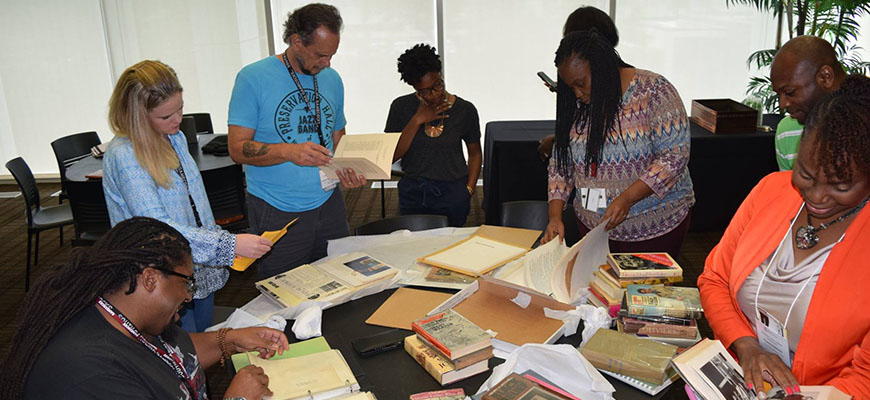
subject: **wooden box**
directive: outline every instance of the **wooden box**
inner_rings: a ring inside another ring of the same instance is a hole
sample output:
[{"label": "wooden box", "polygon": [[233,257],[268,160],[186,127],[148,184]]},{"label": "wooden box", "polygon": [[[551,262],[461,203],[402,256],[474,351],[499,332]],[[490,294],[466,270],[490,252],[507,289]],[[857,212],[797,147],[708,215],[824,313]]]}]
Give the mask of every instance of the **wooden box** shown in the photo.
[{"label": "wooden box", "polygon": [[730,99],[703,99],[692,101],[691,114],[690,119],[697,124],[706,129],[716,134],[739,133],[755,132],[757,126],[759,111],[755,109]]}]

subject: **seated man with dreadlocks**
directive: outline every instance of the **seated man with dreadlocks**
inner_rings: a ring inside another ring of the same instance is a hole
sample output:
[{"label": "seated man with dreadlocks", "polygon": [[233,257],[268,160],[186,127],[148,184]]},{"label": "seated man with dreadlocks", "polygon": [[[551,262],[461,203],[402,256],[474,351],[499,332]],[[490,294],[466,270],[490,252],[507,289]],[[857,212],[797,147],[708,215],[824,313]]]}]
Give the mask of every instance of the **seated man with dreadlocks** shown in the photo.
[{"label": "seated man with dreadlocks", "polygon": [[[470,200],[474,192],[481,167],[482,156],[478,113],[473,104],[453,94],[447,92],[441,72],[442,65],[440,58],[433,47],[423,44],[419,44],[401,54],[398,60],[398,70],[403,81],[413,87],[416,92],[396,98],[392,103],[386,123],[385,132],[401,132],[401,136],[394,154],[394,161],[401,159],[401,165],[405,175],[398,184],[400,214],[431,214],[448,216],[449,226],[463,226],[470,211]],[[463,140],[468,150],[468,161],[466,162],[462,149]]]},{"label": "seated man with dreadlocks", "polygon": [[[189,242],[175,228],[154,219],[137,217],[119,223],[89,249],[75,249],[68,263],[53,268],[27,295],[19,313],[20,322],[13,339],[14,345],[0,368],[0,399],[208,399],[204,369],[236,352],[257,350],[261,357],[269,357],[288,348],[287,338],[282,332],[267,328],[253,328],[189,334],[176,326],[179,307],[190,301],[195,285]],[[259,367],[249,366],[239,371],[228,387],[224,398],[260,399],[270,394],[267,377]]]}]

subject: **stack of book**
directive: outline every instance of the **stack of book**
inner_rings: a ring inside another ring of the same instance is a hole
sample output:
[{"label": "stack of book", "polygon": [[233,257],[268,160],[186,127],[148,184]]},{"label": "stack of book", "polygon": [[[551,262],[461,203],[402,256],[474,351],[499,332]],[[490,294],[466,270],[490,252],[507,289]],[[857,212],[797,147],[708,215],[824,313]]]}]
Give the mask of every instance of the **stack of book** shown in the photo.
[{"label": "stack of book", "polygon": [[621,332],[674,345],[683,348],[689,347],[701,339],[698,331],[697,322],[703,315],[698,288],[657,285],[629,285],[623,302],[619,312],[617,327]]},{"label": "stack of book", "polygon": [[404,349],[442,385],[446,385],[488,370],[488,361],[493,355],[493,349],[490,335],[478,326],[451,309],[416,321],[412,323],[412,330],[417,334],[406,337],[404,341]]},{"label": "stack of book", "polygon": [[589,304],[608,309],[612,318],[618,315],[625,292],[626,286],[633,284],[670,284],[682,281],[682,269],[666,252],[659,253],[608,253],[607,265],[603,265],[594,273],[589,289],[591,295],[588,299]]}]

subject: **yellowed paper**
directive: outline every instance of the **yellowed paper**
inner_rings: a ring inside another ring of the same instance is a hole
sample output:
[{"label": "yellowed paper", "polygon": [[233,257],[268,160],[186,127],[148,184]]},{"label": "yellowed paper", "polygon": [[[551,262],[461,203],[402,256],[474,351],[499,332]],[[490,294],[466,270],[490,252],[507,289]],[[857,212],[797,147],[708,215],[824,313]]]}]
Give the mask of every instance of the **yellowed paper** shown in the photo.
[{"label": "yellowed paper", "polygon": [[420,261],[433,265],[471,275],[478,276],[521,256],[526,253],[528,249],[515,246],[481,236],[473,235],[467,239],[443,250],[425,257]]},{"label": "yellowed paper", "polygon": [[[297,217],[286,224],[282,229],[275,231],[265,231],[261,236],[275,243],[282,237],[285,235],[289,227],[293,225],[298,219]],[[236,257],[231,268],[237,271],[245,271],[255,260],[255,259],[247,257]]]},{"label": "yellowed paper", "polygon": [[269,378],[269,388],[273,393],[272,400],[296,399],[303,396],[315,398],[331,398],[357,391],[359,386],[352,372],[341,354],[337,349],[303,356],[275,360],[265,360],[258,357],[249,357],[250,364],[260,366]]},{"label": "yellowed paper", "polygon": [[329,164],[319,167],[328,178],[337,179],[336,171],[351,167],[358,174],[363,176],[367,179],[390,179],[394,153],[401,133],[379,133],[377,134],[356,134],[344,135],[340,141],[332,159]]}]

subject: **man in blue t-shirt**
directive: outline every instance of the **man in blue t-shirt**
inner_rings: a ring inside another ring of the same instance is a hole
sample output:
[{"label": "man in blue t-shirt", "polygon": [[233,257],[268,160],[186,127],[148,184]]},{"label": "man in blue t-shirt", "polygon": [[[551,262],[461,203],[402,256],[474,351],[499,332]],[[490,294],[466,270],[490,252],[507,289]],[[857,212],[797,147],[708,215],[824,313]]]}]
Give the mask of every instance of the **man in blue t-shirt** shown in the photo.
[{"label": "man in blue t-shirt", "polygon": [[[246,164],[248,218],[254,233],[280,229],[292,219],[300,219],[258,264],[258,277],[263,279],[326,256],[327,240],[348,236],[349,230],[342,193],[335,188],[337,182],[326,178],[317,168],[330,162],[333,150],[345,132],[343,84],[339,74],[329,67],[332,56],[337,52],[342,19],[336,7],[323,4],[310,4],[293,11],[285,22],[283,39],[288,46],[284,52],[247,65],[237,75],[229,107],[229,152],[235,162]],[[349,169],[338,173],[340,183],[347,189],[365,185],[365,179]]]}]

